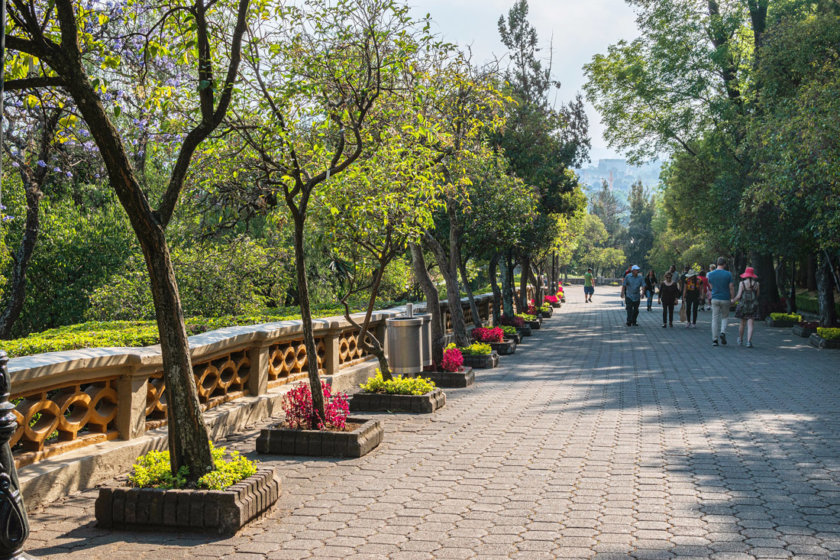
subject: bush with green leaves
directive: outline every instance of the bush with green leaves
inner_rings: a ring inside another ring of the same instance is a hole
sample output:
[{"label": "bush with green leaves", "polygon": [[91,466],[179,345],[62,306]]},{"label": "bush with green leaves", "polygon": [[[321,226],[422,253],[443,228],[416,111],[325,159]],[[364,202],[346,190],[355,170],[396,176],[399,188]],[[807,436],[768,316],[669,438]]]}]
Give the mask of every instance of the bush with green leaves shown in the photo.
[{"label": "bush with green leaves", "polygon": [[380,371],[377,368],[376,375],[360,386],[363,391],[375,393],[382,393],[402,395],[424,395],[434,390],[435,386],[434,382],[427,378],[419,377],[403,377],[399,375],[395,376],[392,380],[384,380]]},{"label": "bush with green leaves", "polygon": [[[169,451],[151,451],[138,458],[128,479],[130,486],[142,488],[158,488],[163,489],[184,488],[186,484],[186,478],[189,473],[187,467],[181,467],[178,472],[173,474],[170,467],[170,456]],[[210,446],[215,470],[202,476],[197,483],[197,487],[212,490],[223,490],[230,486],[255,474],[257,470],[257,462],[240,455],[238,451],[233,451],[226,455],[226,447],[216,448],[211,441]]]},{"label": "bush with green leaves", "polygon": [[522,318],[525,322],[529,322],[534,321],[537,319],[535,315],[533,315],[522,313],[523,314],[518,314],[514,316]]},{"label": "bush with green leaves", "polygon": [[[75,325],[59,327],[25,337],[3,342],[3,348],[11,358],[48,352],[101,347],[136,347],[153,345],[159,343],[158,327],[154,321],[92,321]],[[185,319],[188,336],[230,326],[242,326],[300,319],[299,308],[293,307],[270,310],[260,314],[235,316],[231,315],[210,318],[196,317]],[[343,314],[343,309],[335,307],[323,307],[318,309],[313,309],[313,317],[325,317]]]},{"label": "bush with green leaves", "polygon": [[[172,250],[172,258],[181,297],[184,314],[190,316],[246,315],[259,313],[262,308],[279,302],[292,280],[283,268],[287,256],[281,251],[264,247],[248,237],[239,237],[224,244],[206,243]],[[133,320],[154,318],[154,310],[148,277],[143,259],[138,253],[126,261],[124,268],[90,293],[90,307],[86,318],[98,320]]]},{"label": "bush with green leaves", "polygon": [[840,339],[840,328],[818,327],[817,330],[817,334],[821,337],[826,340],[836,340]]},{"label": "bush with green leaves", "polygon": [[518,332],[515,326],[509,325],[505,325],[500,328],[502,328],[505,335],[514,335]]},{"label": "bush with green leaves", "polygon": [[771,313],[770,316],[773,321],[789,321],[800,322],[803,320],[801,315],[797,314],[781,313]]},{"label": "bush with green leaves", "polygon": [[464,355],[476,355],[474,356],[488,355],[492,353],[492,348],[489,344],[474,342],[468,346],[460,349]]}]

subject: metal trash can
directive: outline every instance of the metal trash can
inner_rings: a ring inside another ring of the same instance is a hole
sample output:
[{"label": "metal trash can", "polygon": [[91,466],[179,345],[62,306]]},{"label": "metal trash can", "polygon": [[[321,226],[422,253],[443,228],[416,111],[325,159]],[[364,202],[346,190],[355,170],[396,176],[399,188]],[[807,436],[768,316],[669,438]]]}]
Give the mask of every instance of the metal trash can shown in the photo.
[{"label": "metal trash can", "polygon": [[415,318],[419,318],[423,319],[423,324],[421,330],[421,347],[422,363],[424,367],[433,365],[432,355],[431,332],[431,314],[425,313],[415,315]]},{"label": "metal trash can", "polygon": [[388,353],[389,363],[394,374],[414,374],[423,371],[422,330],[424,318],[412,316],[412,310],[409,304],[406,317],[391,318],[386,320],[387,329]]}]

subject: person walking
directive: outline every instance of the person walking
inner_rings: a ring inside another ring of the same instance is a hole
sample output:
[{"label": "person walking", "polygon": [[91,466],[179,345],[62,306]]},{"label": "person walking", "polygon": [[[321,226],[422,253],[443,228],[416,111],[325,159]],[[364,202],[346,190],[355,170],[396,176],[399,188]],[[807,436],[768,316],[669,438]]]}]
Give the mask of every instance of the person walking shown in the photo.
[{"label": "person walking", "polygon": [[[759,310],[758,299],[760,286],[753,267],[747,267],[744,273],[740,275],[741,279],[735,300],[738,302],[735,313],[736,318],[740,318],[739,333],[737,341],[738,345],[744,344],[748,348],[752,348],[752,338],[754,327],[754,320],[759,318]],[[744,334],[745,326],[747,334],[746,341],[744,342]]]},{"label": "person walking", "polygon": [[701,282],[700,303],[700,311],[711,310],[711,292],[707,277],[707,273],[704,269],[699,272],[698,278]]},{"label": "person walking", "polygon": [[644,288],[647,299],[647,311],[651,313],[652,307],[653,296],[655,295],[657,284],[657,279],[654,271],[651,268],[648,273],[645,277],[645,286]]},{"label": "person walking", "polygon": [[626,323],[627,326],[638,326],[637,322],[642,293],[644,286],[644,278],[639,275],[640,267],[634,264],[630,270],[630,274],[626,275],[624,279],[621,291],[621,295],[624,300],[627,314]]},{"label": "person walking", "polygon": [[702,282],[700,281],[696,271],[691,269],[685,273],[682,295],[684,303],[687,306],[686,313],[687,328],[696,328],[696,323],[699,303],[701,298]]},{"label": "person walking", "polygon": [[592,295],[594,294],[594,285],[595,281],[592,273],[592,269],[588,268],[586,273],[584,275],[584,285],[585,303],[591,302]]},{"label": "person walking", "polygon": [[658,303],[662,304],[663,323],[662,328],[666,328],[669,324],[673,329],[673,323],[674,309],[676,302],[679,297],[679,289],[677,283],[673,281],[673,273],[669,271],[665,273],[665,278],[659,287],[659,294]]},{"label": "person walking", "polygon": [[718,257],[716,269],[707,274],[707,278],[710,284],[712,291],[712,317],[711,326],[713,345],[718,347],[718,344],[726,345],[726,335],[725,333],[728,321],[730,303],[734,295],[734,284],[732,274],[726,268],[727,260],[723,257]]}]

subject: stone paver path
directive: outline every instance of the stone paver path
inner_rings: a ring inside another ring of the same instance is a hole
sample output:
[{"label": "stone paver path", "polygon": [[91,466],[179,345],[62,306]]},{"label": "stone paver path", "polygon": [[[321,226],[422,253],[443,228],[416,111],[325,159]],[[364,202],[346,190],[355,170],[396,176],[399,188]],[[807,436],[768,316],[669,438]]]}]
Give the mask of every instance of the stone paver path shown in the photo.
[{"label": "stone paver path", "polygon": [[[707,313],[702,313],[698,330],[660,328],[661,313],[641,311],[640,327],[626,328],[617,288],[598,288],[593,304],[584,304],[580,287],[569,287],[568,304],[496,370],[479,370],[474,390],[449,390],[446,408],[431,416],[385,415],[387,441],[371,454],[358,460],[314,460],[263,456],[263,462],[276,466],[283,479],[283,495],[277,508],[230,539],[198,535],[110,532],[95,529],[92,518],[94,491],[78,494],[32,516],[33,531],[26,550],[42,558],[130,560],[176,558],[285,559],[610,558],[840,558],[840,352],[817,351],[785,331],[758,326],[753,350],[735,346],[736,330],[729,326],[730,346],[712,348]],[[231,443],[239,449],[253,450],[253,431]]]}]

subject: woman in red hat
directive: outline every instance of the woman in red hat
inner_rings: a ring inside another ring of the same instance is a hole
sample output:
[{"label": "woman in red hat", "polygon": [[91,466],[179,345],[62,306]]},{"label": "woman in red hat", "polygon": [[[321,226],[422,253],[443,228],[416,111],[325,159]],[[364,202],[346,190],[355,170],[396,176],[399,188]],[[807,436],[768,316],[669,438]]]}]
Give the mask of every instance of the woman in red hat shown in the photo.
[{"label": "woman in red hat", "polygon": [[740,346],[744,340],[744,330],[746,325],[747,335],[745,346],[748,348],[752,347],[752,338],[755,319],[759,318],[759,306],[758,302],[759,284],[753,267],[747,267],[741,276],[741,280],[735,300],[738,302],[735,313],[735,316],[741,320],[739,328],[739,336],[737,342]]}]

